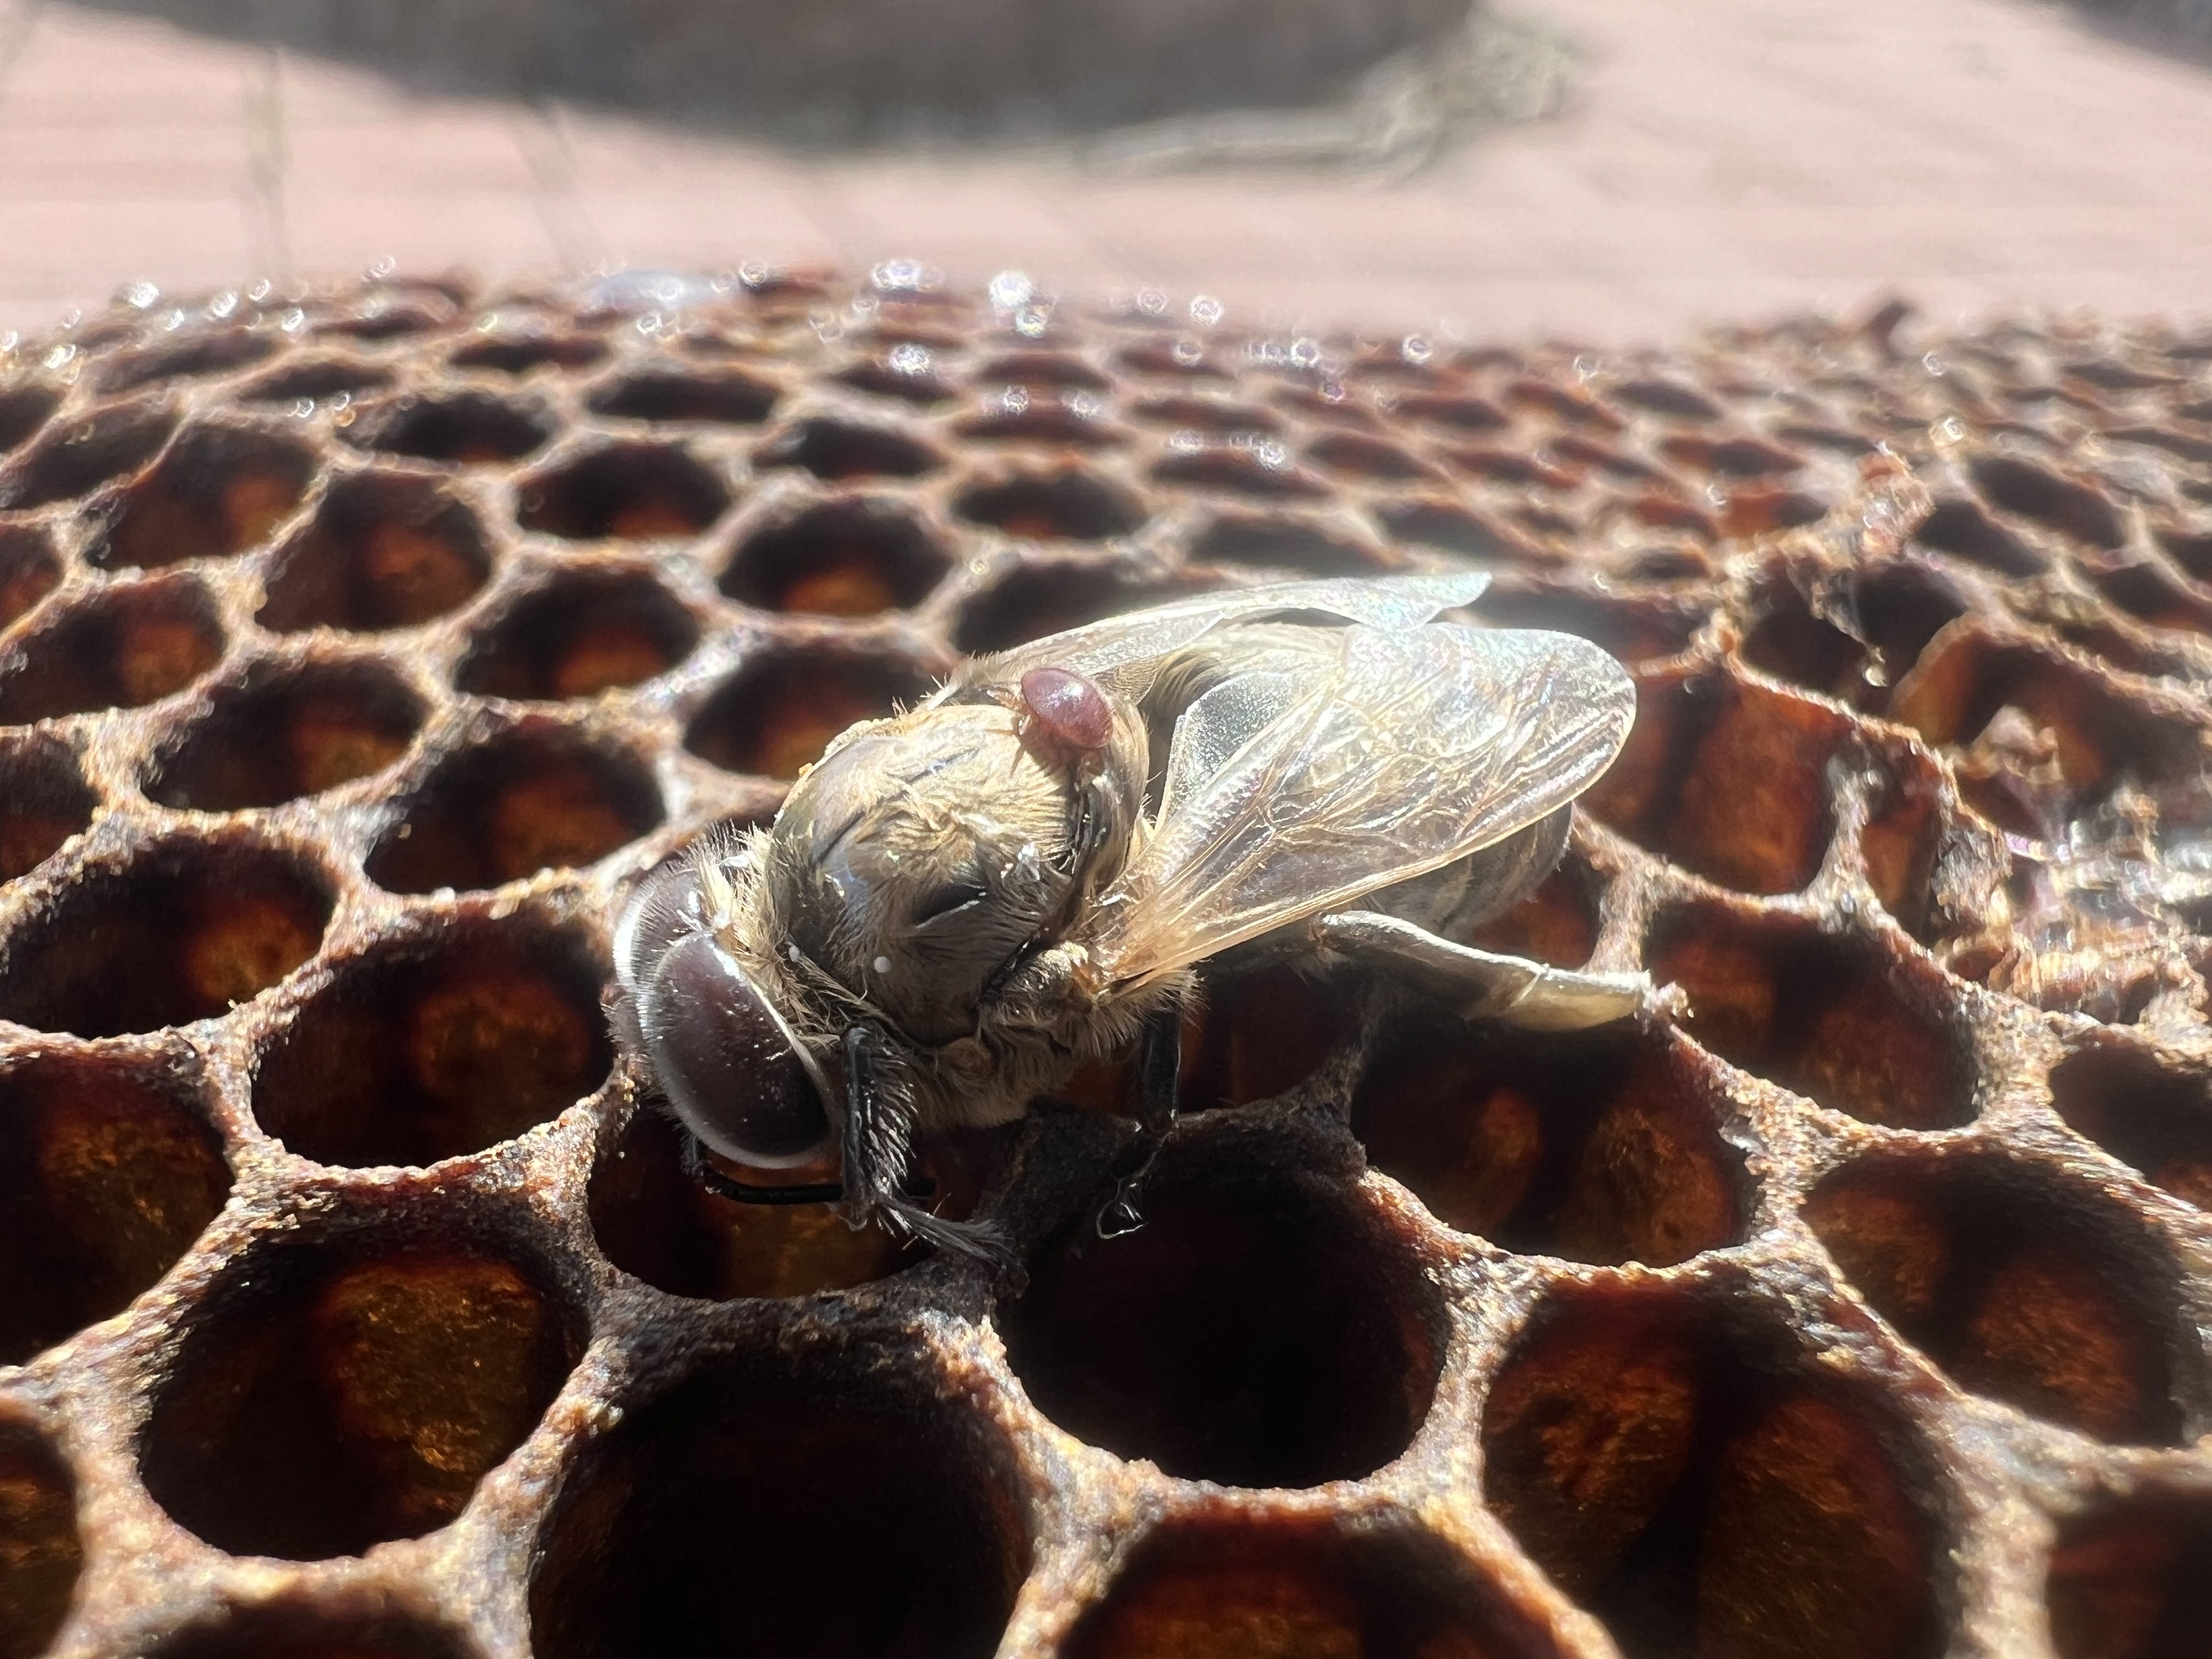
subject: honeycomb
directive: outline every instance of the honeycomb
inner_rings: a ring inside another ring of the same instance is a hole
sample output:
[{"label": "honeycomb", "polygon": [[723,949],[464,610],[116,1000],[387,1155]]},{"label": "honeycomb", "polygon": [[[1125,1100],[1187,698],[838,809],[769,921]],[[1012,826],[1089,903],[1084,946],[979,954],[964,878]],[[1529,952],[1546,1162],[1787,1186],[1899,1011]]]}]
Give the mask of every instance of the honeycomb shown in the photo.
[{"label": "honeycomb", "polygon": [[[495,292],[439,280],[171,301],[143,289],[0,360],[0,1656],[503,1659],[702,1655],[1899,1659],[1923,1655],[2179,1659],[2212,1632],[2212,337],[2078,317],[1920,330],[1905,309],[1718,330],[1662,353],[1253,329],[1206,298],[1060,302],[1010,273],[973,292],[898,262],[857,281],[793,270]],[[1107,1243],[1091,1221],[1134,1146],[1127,1075],[1098,1071],[1014,1127],[928,1150],[951,1203],[996,1221],[1019,1266],[926,1255],[810,1206],[736,1206],[699,1188],[607,1028],[610,915],[635,878],[712,825],[758,820],[829,736],[980,650],[1210,586],[1474,562],[1496,572],[1483,617],[1583,633],[1633,667],[1641,715],[1626,756],[1583,802],[1563,866],[1483,941],[1560,963],[1645,969],[1686,995],[1681,1018],[1550,1038],[1453,1021],[1392,984],[1276,968],[1217,976],[1186,1032],[1182,1121],[1148,1184],[1143,1230]]]}]

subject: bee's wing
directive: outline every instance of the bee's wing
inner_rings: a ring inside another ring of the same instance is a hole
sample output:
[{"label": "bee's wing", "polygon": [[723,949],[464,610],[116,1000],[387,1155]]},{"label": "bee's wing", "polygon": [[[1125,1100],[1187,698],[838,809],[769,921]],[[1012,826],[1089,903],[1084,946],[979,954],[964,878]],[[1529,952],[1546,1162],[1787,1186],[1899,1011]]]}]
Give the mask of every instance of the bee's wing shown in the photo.
[{"label": "bee's wing", "polygon": [[1254,674],[1224,683],[1194,702],[1177,725],[1159,823],[1094,910],[1082,939],[1110,981],[1137,982],[1478,851],[1570,802],[1597,777],[1623,745],[1635,714],[1635,687],[1624,670],[1596,646],[1565,635],[1436,625],[1394,630],[1346,628],[1333,672],[1307,676]]},{"label": "bee's wing", "polygon": [[1469,604],[1485,590],[1490,579],[1482,573],[1458,572],[1361,579],[1332,579],[1278,584],[1205,594],[1061,632],[1000,653],[970,660],[955,674],[950,690],[981,683],[1010,683],[1030,668],[1050,665],[1078,672],[1127,696],[1142,692],[1131,680],[1148,678],[1152,661],[1196,640],[1225,621],[1255,621],[1267,613],[1315,612],[1389,630],[1419,627],[1443,610]]}]

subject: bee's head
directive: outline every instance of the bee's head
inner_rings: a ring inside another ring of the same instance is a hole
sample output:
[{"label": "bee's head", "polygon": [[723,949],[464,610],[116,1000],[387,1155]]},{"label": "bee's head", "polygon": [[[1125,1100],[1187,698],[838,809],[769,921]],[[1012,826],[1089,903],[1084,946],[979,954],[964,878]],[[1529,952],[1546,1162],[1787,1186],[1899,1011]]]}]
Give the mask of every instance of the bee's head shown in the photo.
[{"label": "bee's head", "polygon": [[819,1063],[717,936],[715,913],[733,890],[716,851],[702,848],[655,871],[633,896],[617,930],[615,954],[629,1040],[646,1060],[678,1117],[710,1150],[744,1164],[769,1169],[799,1168],[825,1158],[833,1146],[830,1085]]},{"label": "bee's head", "polygon": [[917,1041],[937,1044],[972,1031],[989,981],[1029,944],[1049,937],[1123,862],[1141,805],[1147,760],[1144,721],[1133,705],[1089,689],[1099,706],[1070,713],[1063,701],[1042,713],[989,699],[938,702],[854,730],[793,787],[768,841],[763,890],[778,936]]}]

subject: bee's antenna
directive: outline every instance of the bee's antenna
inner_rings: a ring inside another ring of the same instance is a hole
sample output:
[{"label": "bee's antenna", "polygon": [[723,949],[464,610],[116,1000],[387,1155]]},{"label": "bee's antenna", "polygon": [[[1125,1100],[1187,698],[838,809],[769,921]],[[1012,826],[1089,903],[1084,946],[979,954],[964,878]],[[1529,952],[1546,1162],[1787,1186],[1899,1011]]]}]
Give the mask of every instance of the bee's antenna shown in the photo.
[{"label": "bee's antenna", "polygon": [[847,1101],[842,1152],[845,1203],[849,1224],[860,1226],[871,1214],[879,1214],[893,1227],[937,1247],[956,1251],[1001,1267],[1012,1264],[1012,1252],[998,1231],[986,1224],[950,1220],[935,1215],[902,1190],[908,1170],[912,1128],[905,1106],[878,1086],[881,1037],[872,1027],[856,1023],[845,1032]]}]

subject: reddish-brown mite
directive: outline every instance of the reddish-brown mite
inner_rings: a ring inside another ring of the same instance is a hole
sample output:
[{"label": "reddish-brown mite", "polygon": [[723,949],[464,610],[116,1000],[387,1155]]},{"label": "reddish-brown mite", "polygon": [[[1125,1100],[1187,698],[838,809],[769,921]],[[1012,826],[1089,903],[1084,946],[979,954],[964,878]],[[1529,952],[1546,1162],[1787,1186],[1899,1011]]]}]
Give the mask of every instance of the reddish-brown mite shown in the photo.
[{"label": "reddish-brown mite", "polygon": [[1046,665],[1025,672],[1019,683],[1021,697],[1029,716],[1022,734],[1024,742],[1053,759],[1066,761],[1097,753],[1105,749],[1112,736],[1113,715],[1104,694],[1090,679],[1071,670]]}]

